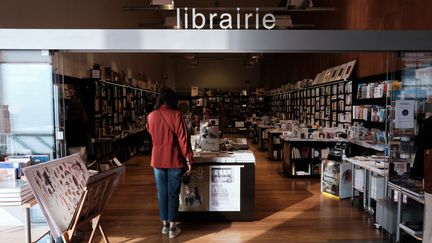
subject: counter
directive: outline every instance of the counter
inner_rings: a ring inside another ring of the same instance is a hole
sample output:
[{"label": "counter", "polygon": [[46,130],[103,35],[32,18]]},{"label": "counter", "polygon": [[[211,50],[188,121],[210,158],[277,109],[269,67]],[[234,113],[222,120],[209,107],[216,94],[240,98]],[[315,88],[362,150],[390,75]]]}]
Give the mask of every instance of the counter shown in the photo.
[{"label": "counter", "polygon": [[251,150],[242,150],[230,152],[196,152],[194,156],[194,163],[190,178],[190,182],[186,181],[182,183],[180,195],[179,218],[183,221],[193,220],[204,221],[254,221],[255,201],[255,158]]}]

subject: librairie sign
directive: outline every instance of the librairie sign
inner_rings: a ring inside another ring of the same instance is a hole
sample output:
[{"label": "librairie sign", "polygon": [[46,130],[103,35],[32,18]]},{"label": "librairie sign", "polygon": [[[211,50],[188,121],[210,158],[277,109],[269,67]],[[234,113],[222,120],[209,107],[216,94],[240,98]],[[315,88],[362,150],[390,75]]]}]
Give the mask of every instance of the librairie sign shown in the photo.
[{"label": "librairie sign", "polygon": [[[213,29],[218,27],[221,29],[240,29],[242,28],[247,29],[252,28],[259,29],[261,25],[266,29],[270,30],[274,28],[276,24],[276,19],[274,15],[270,13],[260,16],[259,8],[256,8],[255,13],[248,13],[240,14],[240,8],[236,8],[237,13],[233,15],[234,14],[228,13],[211,13],[206,16],[204,13],[197,12],[195,8],[191,8],[191,12],[187,7],[183,9],[177,8],[177,29],[203,29],[206,25],[206,23],[209,23],[209,29]],[[191,24],[188,24],[190,20]]]}]

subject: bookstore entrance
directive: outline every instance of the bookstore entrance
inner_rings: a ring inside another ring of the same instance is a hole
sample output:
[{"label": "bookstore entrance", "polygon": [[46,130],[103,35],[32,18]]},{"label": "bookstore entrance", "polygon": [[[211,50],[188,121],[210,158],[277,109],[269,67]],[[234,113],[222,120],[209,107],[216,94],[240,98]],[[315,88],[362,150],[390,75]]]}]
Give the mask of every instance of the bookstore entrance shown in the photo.
[{"label": "bookstore entrance", "polygon": [[[145,30],[25,30],[0,30],[0,160],[12,168],[5,168],[6,177],[17,179],[24,177],[21,168],[79,154],[84,165],[95,172],[103,172],[118,166],[126,166],[126,172],[101,219],[108,237],[120,242],[124,238],[160,241],[160,232],[142,222],[150,220],[158,223],[155,186],[149,162],[152,140],[147,130],[147,117],[153,111],[162,87],[169,87],[177,92],[179,109],[187,119],[191,146],[194,152],[194,164],[190,178],[181,185],[179,216],[184,225],[183,240],[214,240],[229,234],[237,241],[273,241],[274,231],[287,236],[286,229],[304,223],[296,242],[312,242],[322,239],[338,242],[348,238],[353,241],[380,240],[399,242],[429,242],[430,216],[430,148],[427,139],[432,111],[432,32],[299,31]],[[26,241],[33,237],[29,228],[41,224],[41,232],[47,230],[45,223],[56,238],[69,229],[69,224],[58,224],[46,203],[37,196],[31,206],[20,194],[16,209],[0,210],[0,215],[14,218],[16,226],[25,225]],[[129,223],[145,229],[143,233],[130,232]],[[30,219],[22,221],[22,205],[32,209],[26,212]],[[0,187],[0,206],[6,203]],[[85,124],[85,129],[76,129],[76,123]],[[78,195],[70,196],[70,201],[79,200]],[[324,222],[338,222],[336,228]]]}]

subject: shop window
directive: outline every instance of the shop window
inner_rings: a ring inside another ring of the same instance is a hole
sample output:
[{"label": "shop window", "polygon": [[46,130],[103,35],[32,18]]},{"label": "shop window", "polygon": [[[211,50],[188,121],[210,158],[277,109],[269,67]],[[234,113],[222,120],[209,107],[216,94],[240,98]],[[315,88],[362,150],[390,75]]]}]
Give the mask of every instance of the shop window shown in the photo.
[{"label": "shop window", "polygon": [[0,156],[39,154],[49,154],[52,159],[54,148],[53,84],[52,66],[47,63],[1,63],[0,68]]}]

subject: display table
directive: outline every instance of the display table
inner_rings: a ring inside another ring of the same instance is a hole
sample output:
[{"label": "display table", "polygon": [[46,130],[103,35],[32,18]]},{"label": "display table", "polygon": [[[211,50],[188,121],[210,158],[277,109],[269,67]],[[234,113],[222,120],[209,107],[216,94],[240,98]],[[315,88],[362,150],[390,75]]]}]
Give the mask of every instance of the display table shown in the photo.
[{"label": "display table", "polygon": [[[24,230],[23,232],[25,237],[24,242],[27,243],[36,242],[49,233],[49,231],[48,227],[44,226],[42,227],[38,227],[38,228],[37,232],[39,236],[34,240],[32,240],[32,235],[31,233],[32,229],[30,221],[30,208],[36,205],[37,201],[33,198],[28,202],[18,206],[0,206],[2,208],[14,208],[18,207],[23,209],[24,211]],[[8,228],[12,229],[16,229],[18,227],[14,226],[9,227],[5,226],[0,227],[6,231],[7,231]],[[8,239],[9,239],[7,235],[3,235]],[[15,238],[11,236],[11,238]]]},{"label": "display table", "polygon": [[183,221],[193,220],[208,221],[253,221],[255,208],[255,158],[252,152],[248,150],[243,151],[225,152],[196,152],[194,156],[194,163],[190,177],[190,182],[182,183],[180,197],[179,218]]},{"label": "display table", "polygon": [[252,122],[251,125],[251,129],[253,134],[252,135],[252,142],[255,144],[257,144],[259,140],[259,135],[258,126],[264,123],[260,122]]},{"label": "display table", "polygon": [[267,151],[268,149],[268,130],[274,128],[274,126],[270,126],[262,124],[261,124],[257,126],[258,137],[258,141],[259,149],[262,151]]},{"label": "display table", "polygon": [[[356,194],[356,190],[363,192],[363,208],[368,211],[371,211],[371,198],[374,198],[376,200],[384,199],[386,194],[386,187],[388,175],[388,171],[385,167],[378,165],[373,157],[355,157],[351,158],[347,158],[346,161],[352,164],[352,177],[353,185],[351,193],[351,199],[353,201]],[[373,186],[372,183],[372,179],[374,181]],[[361,169],[356,171],[356,168]],[[374,188],[372,191],[372,186]]]},{"label": "display table", "polygon": [[[424,208],[425,200],[424,193],[421,193],[422,189],[421,187],[415,188],[407,188],[392,182],[388,182],[388,188],[393,191],[397,193],[397,204],[398,202],[397,211],[396,236],[396,242],[400,242],[401,238],[401,230],[402,230],[416,239],[421,241],[423,238],[423,226],[419,230],[418,226],[413,227],[406,223],[407,221],[413,222],[423,218],[424,214]],[[406,210],[412,208],[405,206],[403,206],[404,202],[404,196],[411,200],[421,205],[421,210],[416,212],[417,211],[412,210],[409,212],[403,212]]]},{"label": "display table", "polygon": [[268,158],[271,160],[282,160],[283,158],[283,140],[279,137],[282,135],[283,131],[279,129],[269,129],[268,132]]}]

